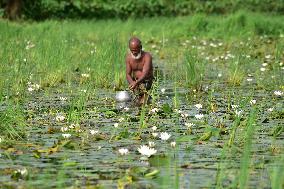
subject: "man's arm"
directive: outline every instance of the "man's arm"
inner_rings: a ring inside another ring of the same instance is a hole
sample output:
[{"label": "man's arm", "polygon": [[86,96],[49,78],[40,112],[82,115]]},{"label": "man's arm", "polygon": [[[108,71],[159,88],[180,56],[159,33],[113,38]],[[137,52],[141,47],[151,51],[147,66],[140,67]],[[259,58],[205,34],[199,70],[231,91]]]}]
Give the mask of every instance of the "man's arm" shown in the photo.
[{"label": "man's arm", "polygon": [[148,53],[145,57],[145,62],[143,68],[141,77],[136,81],[136,85],[137,85],[142,82],[144,81],[144,80],[149,74],[151,70],[152,64],[152,56],[149,54]]},{"label": "man's arm", "polygon": [[132,74],[132,70],[128,59],[128,56],[126,56],[126,78],[129,84],[132,84],[134,82],[131,75]]}]

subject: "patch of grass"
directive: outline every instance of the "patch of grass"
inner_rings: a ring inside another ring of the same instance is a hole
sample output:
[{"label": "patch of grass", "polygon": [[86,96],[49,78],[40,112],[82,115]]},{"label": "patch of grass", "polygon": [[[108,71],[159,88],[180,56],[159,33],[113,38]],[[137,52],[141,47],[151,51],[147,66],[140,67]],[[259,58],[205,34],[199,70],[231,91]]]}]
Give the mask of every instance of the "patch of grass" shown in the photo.
[{"label": "patch of grass", "polygon": [[7,105],[4,111],[0,112],[0,136],[4,136],[4,138],[15,140],[22,140],[26,135],[26,119],[24,115],[23,108],[18,104],[17,104],[12,103]]}]

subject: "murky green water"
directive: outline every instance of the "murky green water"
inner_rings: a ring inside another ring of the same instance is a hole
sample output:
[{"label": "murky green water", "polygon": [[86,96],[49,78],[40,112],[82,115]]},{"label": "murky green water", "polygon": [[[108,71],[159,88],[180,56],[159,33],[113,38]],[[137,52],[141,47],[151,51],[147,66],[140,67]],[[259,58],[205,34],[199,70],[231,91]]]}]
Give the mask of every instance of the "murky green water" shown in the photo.
[{"label": "murky green water", "polygon": [[[166,88],[165,93],[159,93],[159,97],[152,107],[160,107],[166,103],[173,107],[175,94],[178,94],[179,109],[189,116],[185,118],[175,113],[145,114],[145,127],[141,129],[141,134],[138,138],[140,112],[140,108],[127,104],[129,111],[124,109],[118,104],[113,101],[114,92],[105,90],[96,91],[96,95],[91,95],[82,106],[75,103],[82,94],[60,89],[51,90],[47,93],[39,92],[30,96],[28,101],[24,105],[28,122],[26,141],[1,148],[0,175],[0,183],[5,188],[42,188],[75,186],[79,187],[96,186],[103,186],[107,188],[116,188],[120,183],[129,184],[130,188],[215,188],[219,166],[227,168],[222,172],[226,174],[226,179],[222,181],[224,186],[231,185],[238,175],[244,142],[244,126],[237,129],[235,142],[236,146],[229,151],[225,160],[221,158],[222,151],[231,131],[234,113],[227,105],[239,103],[234,101],[236,96],[252,96],[257,102],[259,109],[252,142],[251,161],[249,172],[249,188],[271,188],[270,173],[271,169],[276,166],[284,166],[275,158],[283,155],[283,132],[274,138],[271,133],[278,127],[283,125],[283,115],[270,113],[266,110],[270,107],[275,107],[274,112],[282,111],[284,103],[283,97],[272,98],[271,92],[255,89],[253,83],[239,87],[230,87],[220,82],[215,84],[205,83],[203,91],[195,93],[185,88],[177,88],[177,93],[174,92],[174,83],[161,84],[159,88]],[[147,161],[141,160],[137,148],[142,144],[146,144],[153,140],[158,153]],[[154,138],[151,133],[151,126],[157,126],[157,132],[167,132],[171,134],[169,141],[162,141],[158,138]],[[69,130],[71,137],[67,139],[63,139],[61,128],[76,123],[80,126]],[[201,141],[196,140],[209,130],[213,133],[209,140]],[[28,176],[12,176],[17,169],[27,169]],[[119,155],[118,148],[128,148],[130,154],[123,156]],[[63,112],[66,117],[63,121],[56,120],[56,115]],[[202,112],[205,116],[202,120],[198,120],[193,116]],[[190,132],[184,123],[195,122]],[[197,103],[203,103],[203,108],[198,110],[193,106]],[[249,112],[250,107],[247,105],[243,108],[245,117]],[[157,169],[160,173],[145,177],[146,173],[151,173]],[[170,146],[170,141],[177,141],[176,148]],[[211,103],[216,106],[215,111],[209,111]],[[91,135],[89,130],[98,130],[97,134]],[[118,129],[114,127],[114,123],[119,123]],[[59,100],[63,95],[67,100]],[[210,90],[214,84],[214,91]],[[123,117],[123,121],[118,121]]]}]

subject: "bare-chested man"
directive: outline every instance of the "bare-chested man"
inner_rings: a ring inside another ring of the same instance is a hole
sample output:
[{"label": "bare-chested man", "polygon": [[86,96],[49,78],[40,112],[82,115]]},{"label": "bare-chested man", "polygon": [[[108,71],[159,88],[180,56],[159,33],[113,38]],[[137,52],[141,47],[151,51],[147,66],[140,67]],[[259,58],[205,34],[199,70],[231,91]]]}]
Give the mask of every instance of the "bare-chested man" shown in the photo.
[{"label": "bare-chested man", "polygon": [[148,96],[147,91],[151,88],[153,80],[154,79],[153,72],[152,57],[150,53],[142,50],[142,45],[141,41],[137,38],[136,37],[132,37],[129,41],[129,48],[130,52],[127,54],[126,59],[126,77],[129,84],[129,88],[136,93],[138,93],[138,103],[141,104],[145,103],[148,98]]}]

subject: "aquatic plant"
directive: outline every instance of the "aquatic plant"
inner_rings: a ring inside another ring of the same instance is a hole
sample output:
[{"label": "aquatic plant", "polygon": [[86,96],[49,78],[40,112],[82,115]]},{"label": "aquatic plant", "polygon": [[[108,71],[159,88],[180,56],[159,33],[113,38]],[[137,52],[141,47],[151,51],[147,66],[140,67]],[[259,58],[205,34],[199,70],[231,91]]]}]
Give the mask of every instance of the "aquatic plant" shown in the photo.
[{"label": "aquatic plant", "polygon": [[138,152],[142,155],[149,157],[153,155],[158,151],[153,148],[151,148],[145,145],[143,145],[138,148]]}]

